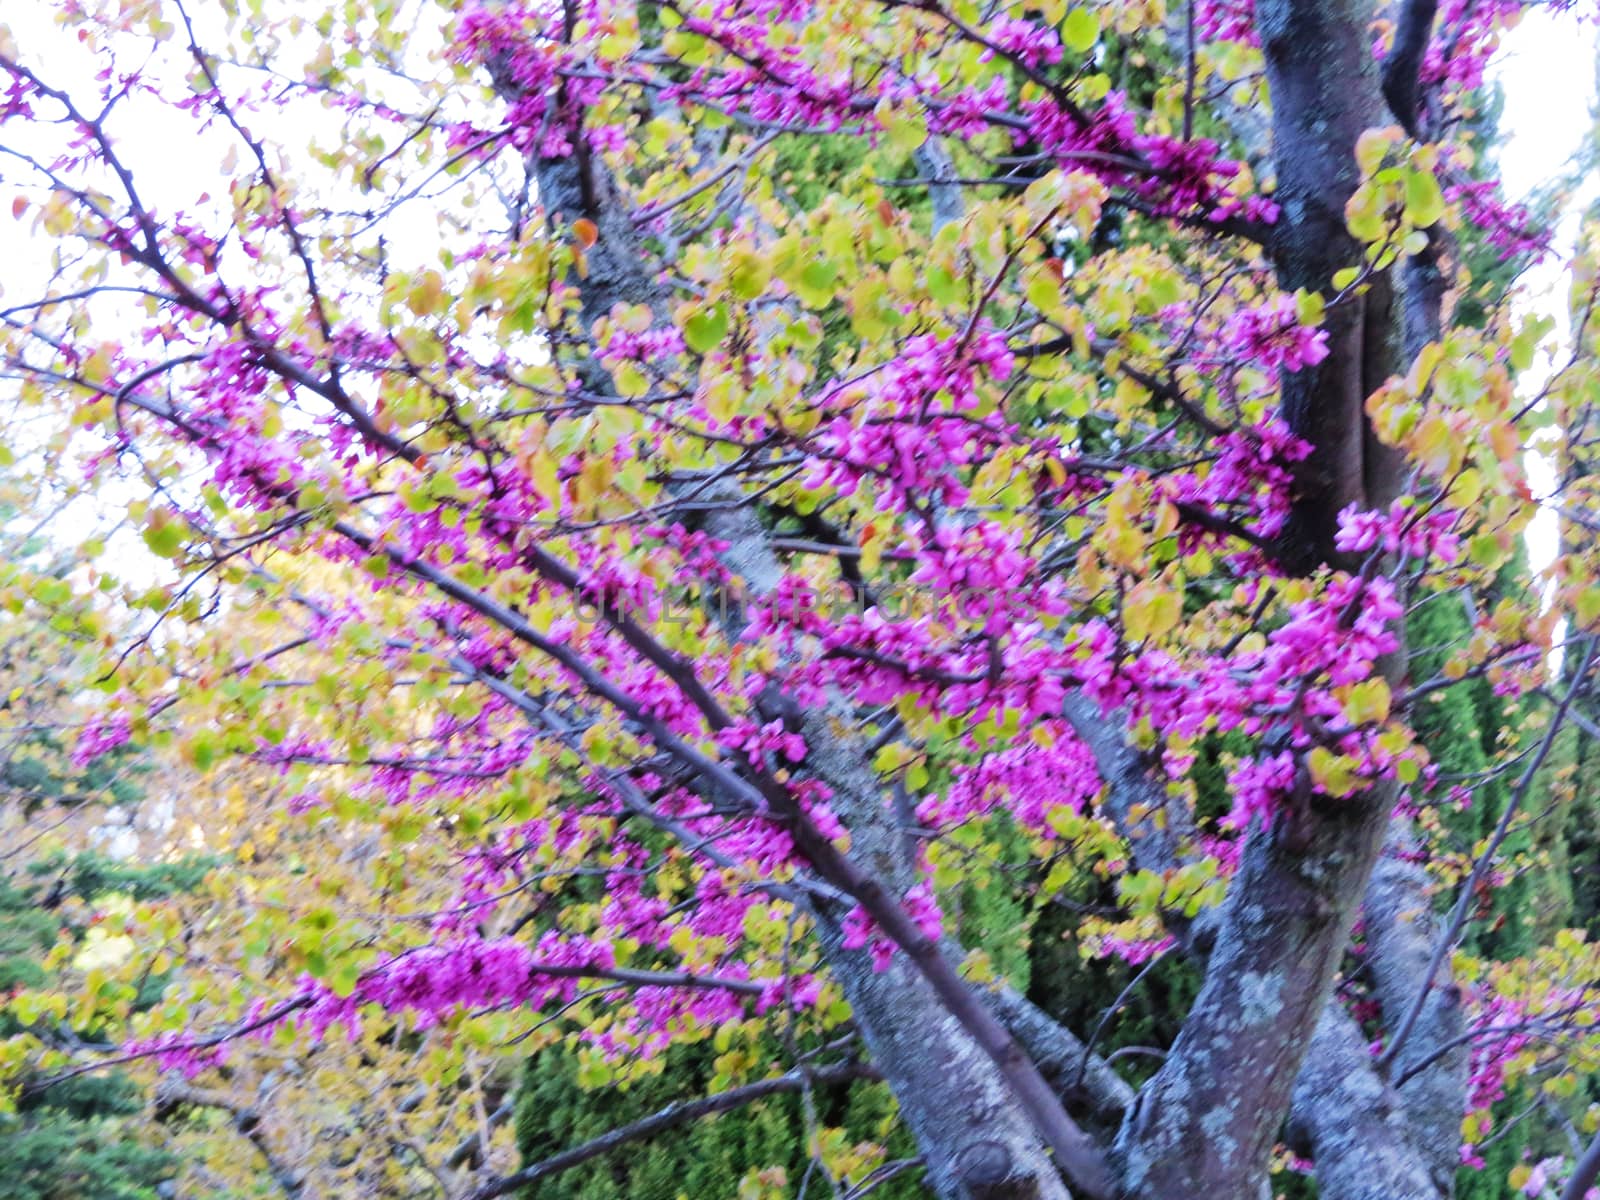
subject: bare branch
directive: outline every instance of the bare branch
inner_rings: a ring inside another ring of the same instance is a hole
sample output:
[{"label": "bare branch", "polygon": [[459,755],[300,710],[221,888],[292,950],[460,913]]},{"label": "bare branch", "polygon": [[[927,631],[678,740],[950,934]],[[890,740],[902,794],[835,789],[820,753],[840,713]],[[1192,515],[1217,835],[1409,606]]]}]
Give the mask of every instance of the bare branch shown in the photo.
[{"label": "bare branch", "polygon": [[808,1086],[877,1078],[876,1071],[862,1063],[851,1063],[829,1067],[798,1069],[695,1101],[678,1103],[516,1172],[483,1185],[471,1193],[470,1200],[488,1200],[524,1188],[641,1139],[651,1137],[691,1121],[736,1109],[770,1096],[798,1092]]}]

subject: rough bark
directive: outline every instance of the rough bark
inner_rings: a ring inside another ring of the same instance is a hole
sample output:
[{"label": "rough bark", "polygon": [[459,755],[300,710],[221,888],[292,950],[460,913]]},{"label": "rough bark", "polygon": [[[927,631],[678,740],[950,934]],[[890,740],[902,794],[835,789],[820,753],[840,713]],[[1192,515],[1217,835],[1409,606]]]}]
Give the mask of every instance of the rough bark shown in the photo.
[{"label": "rough bark", "polygon": [[825,915],[817,922],[832,974],[844,990],[873,1062],[895,1094],[902,1116],[928,1163],[925,1181],[932,1194],[962,1200],[1047,1200],[1070,1195],[1027,1116],[988,1056],[940,1001],[904,955],[897,955],[884,972],[876,970],[867,952],[844,950],[838,924]]},{"label": "rough bark", "polygon": [[[1368,37],[1375,11],[1369,0],[1262,0],[1255,9],[1273,105],[1273,156],[1281,214],[1271,245],[1281,287],[1326,292],[1335,272],[1359,261],[1358,248],[1345,227],[1344,206],[1360,180],[1352,148],[1363,129],[1382,124],[1383,105]],[[1366,467],[1367,432],[1363,406],[1370,386],[1385,375],[1390,364],[1371,361],[1385,339],[1368,337],[1367,307],[1386,303],[1380,296],[1353,296],[1329,309],[1325,325],[1330,353],[1319,365],[1285,377],[1281,407],[1287,425],[1314,448],[1303,466],[1282,553],[1291,566],[1304,570],[1339,559],[1334,544],[1337,513],[1349,503],[1362,504],[1374,483]]]},{"label": "rough bark", "polygon": [[1314,812],[1309,838],[1291,834],[1288,819],[1250,838],[1223,910],[1200,993],[1163,1067],[1144,1089],[1118,1136],[1116,1152],[1126,1195],[1250,1195],[1263,1179],[1307,1046],[1329,996],[1356,907],[1381,842],[1393,790],[1383,787]]},{"label": "rough bark", "polygon": [[1102,714],[1097,705],[1080,695],[1068,695],[1063,712],[1077,736],[1094,755],[1101,780],[1108,786],[1102,805],[1128,842],[1135,864],[1141,869],[1163,872],[1180,865],[1185,842],[1193,834],[1193,824],[1187,809],[1169,799],[1165,787],[1151,775],[1151,762],[1125,740],[1122,731],[1124,724]]},{"label": "rough bark", "polygon": [[[1432,984],[1412,1035],[1390,1068],[1389,1077],[1399,1082],[1398,1098],[1409,1121],[1412,1138],[1429,1169],[1439,1196],[1451,1196],[1458,1164],[1459,1129],[1468,1079],[1469,1057],[1460,991],[1449,978],[1447,966]],[[1424,988],[1438,929],[1424,872],[1415,860],[1415,842],[1407,821],[1396,819],[1390,829],[1384,852],[1368,886],[1364,904],[1365,934],[1376,991],[1387,1027],[1392,1031]]]},{"label": "rough bark", "polygon": [[1289,1131],[1292,1143],[1315,1160],[1319,1200],[1438,1200],[1449,1193],[1439,1190],[1412,1139],[1407,1108],[1374,1070],[1368,1047],[1354,1021],[1333,1004],[1325,1007],[1314,1033],[1304,1069],[1296,1083]]}]

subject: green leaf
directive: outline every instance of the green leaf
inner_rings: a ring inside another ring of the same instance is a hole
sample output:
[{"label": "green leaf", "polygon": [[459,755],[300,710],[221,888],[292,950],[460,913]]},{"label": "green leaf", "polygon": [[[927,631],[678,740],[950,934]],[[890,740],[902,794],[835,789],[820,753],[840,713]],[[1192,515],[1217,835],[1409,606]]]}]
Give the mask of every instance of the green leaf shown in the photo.
[{"label": "green leaf", "polygon": [[951,273],[941,266],[930,267],[926,277],[929,293],[939,304],[953,304],[961,297],[957,281]]},{"label": "green leaf", "polygon": [[770,265],[764,257],[750,252],[745,252],[736,256],[728,273],[728,284],[734,295],[743,300],[754,300],[764,293],[769,283],[771,272]]},{"label": "green leaf", "polygon": [[177,557],[183,545],[184,532],[181,525],[163,516],[159,517],[143,530],[143,539],[150,550],[159,557],[171,559]]},{"label": "green leaf", "polygon": [[1064,306],[1062,284],[1043,268],[1034,271],[1028,276],[1025,293],[1028,300],[1040,313],[1048,317],[1059,313]]},{"label": "green leaf", "polygon": [[1325,300],[1319,292],[1300,290],[1295,295],[1297,318],[1302,325],[1316,326],[1321,324],[1325,314]]},{"label": "green leaf", "polygon": [[1099,37],[1100,25],[1098,17],[1087,9],[1075,8],[1068,13],[1061,27],[1062,40],[1067,49],[1073,53],[1082,54],[1092,49]]},{"label": "green leaf", "polygon": [[683,341],[696,354],[706,354],[722,345],[722,339],[728,337],[728,309],[720,304],[713,304],[707,309],[701,309],[683,323]]},{"label": "green leaf", "polygon": [[1382,199],[1373,187],[1364,185],[1352,195],[1346,205],[1346,218],[1347,226],[1352,235],[1362,242],[1374,243],[1380,241],[1387,231]]},{"label": "green leaf", "polygon": [[336,995],[342,998],[352,995],[360,979],[360,971],[356,963],[347,959],[342,959],[334,964],[326,979],[327,984]]},{"label": "green leaf", "polygon": [[1357,761],[1351,757],[1333,753],[1321,745],[1312,748],[1307,760],[1313,783],[1324,794],[1338,798],[1349,796],[1361,788],[1364,782],[1357,770]]},{"label": "green leaf", "polygon": [[1410,224],[1420,229],[1425,229],[1437,223],[1444,216],[1445,202],[1437,180],[1431,171],[1422,169],[1409,172],[1405,185],[1405,215]]},{"label": "green leaf", "polygon": [[834,284],[839,274],[837,265],[829,258],[819,257],[806,264],[800,272],[797,291],[803,303],[812,308],[821,308],[832,302]]},{"label": "green leaf", "polygon": [[1495,569],[1501,566],[1506,556],[1498,538],[1493,533],[1484,533],[1473,537],[1468,544],[1468,558],[1475,565],[1490,569]]},{"label": "green leaf", "polygon": [[920,110],[909,111],[894,107],[885,107],[880,113],[880,119],[887,142],[893,149],[902,154],[910,154],[920,148],[927,139],[928,133],[926,119]]}]

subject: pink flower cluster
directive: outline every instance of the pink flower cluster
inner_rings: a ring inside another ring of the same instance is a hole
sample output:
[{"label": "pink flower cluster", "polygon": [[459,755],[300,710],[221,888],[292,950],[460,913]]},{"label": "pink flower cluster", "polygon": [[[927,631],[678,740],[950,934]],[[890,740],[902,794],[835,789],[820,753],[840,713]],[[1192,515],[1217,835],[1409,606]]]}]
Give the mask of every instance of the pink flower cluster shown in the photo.
[{"label": "pink flower cluster", "polygon": [[122,1046],[124,1054],[150,1057],[161,1071],[173,1070],[191,1078],[223,1064],[226,1060],[227,1042],[215,1039],[199,1039],[185,1033],[170,1032],[147,1038],[128,1039]]},{"label": "pink flower cluster", "polygon": [[1255,29],[1254,0],[1205,0],[1195,6],[1195,28],[1197,37],[1206,42],[1226,41],[1252,46],[1260,45]]},{"label": "pink flower cluster", "polygon": [[1495,180],[1454,183],[1445,189],[1446,199],[1453,204],[1461,204],[1467,226],[1485,237],[1500,253],[1502,260],[1526,255],[1542,256],[1551,250],[1551,233],[1549,228],[1540,228],[1525,205],[1505,201]]},{"label": "pink flower cluster", "polygon": [[[1013,17],[1001,17],[990,24],[985,31],[988,39],[1005,52],[1032,69],[1059,63],[1063,56],[1063,47],[1055,30],[1044,24]],[[981,61],[987,61],[992,52],[986,50],[980,57]]]},{"label": "pink flower cluster", "polygon": [[1102,786],[1095,759],[1064,720],[1047,720],[1036,727],[1047,736],[1048,748],[1033,743],[1008,747],[952,768],[953,780],[943,791],[927,794],[915,812],[921,825],[944,832],[963,823],[980,820],[1002,809],[1023,828],[1039,836],[1050,834],[1049,815],[1061,807],[1080,814],[1087,811],[1099,795]]},{"label": "pink flower cluster", "polygon": [[1449,85],[1463,91],[1475,90],[1483,86],[1487,64],[1498,46],[1501,32],[1512,25],[1526,6],[1525,0],[1443,0],[1439,7],[1435,36],[1430,41],[1419,72],[1419,78],[1424,84]]},{"label": "pink flower cluster", "polygon": [[[1293,435],[1280,419],[1276,418],[1225,434],[1214,440],[1215,458],[1206,466],[1165,476],[1157,483],[1158,495],[1182,507],[1187,506],[1240,521],[1260,539],[1271,539],[1281,531],[1290,514],[1294,485],[1294,464],[1302,461],[1312,452],[1309,444]],[[1182,527],[1182,545],[1188,549],[1210,537],[1221,540],[1222,535],[1191,521]]]},{"label": "pink flower cluster", "polygon": [[[373,1005],[386,1013],[410,1015],[417,1028],[430,1028],[454,1012],[570,1005],[585,988],[619,970],[612,947],[602,940],[565,938],[550,930],[532,947],[510,938],[487,940],[464,935],[401,954],[363,973],[352,992],[342,997],[311,976],[303,976],[292,1001],[275,1010],[260,1000],[251,1007],[245,1025],[258,1039],[267,1040],[286,1027],[315,1041],[323,1040],[336,1024],[353,1038],[359,1035],[363,1009]],[[754,985],[744,965],[732,962],[718,977],[749,988],[737,993],[728,987],[645,983],[628,991],[618,1018],[605,1032],[585,1035],[607,1053],[655,1053],[668,1044],[669,1030],[684,1019],[715,1025],[740,1016],[743,991],[755,993],[758,1012],[779,1004],[803,1007],[815,1003],[821,993],[816,979],[805,976],[769,979]],[[127,1053],[152,1056],[163,1069],[178,1069],[190,1077],[224,1062],[226,1040],[170,1033],[126,1043]],[[938,910],[930,895],[909,898],[926,928],[938,929]]]},{"label": "pink flower cluster", "polygon": [[[1123,665],[1117,661],[1117,642],[1103,623],[1086,625],[1078,638],[1076,666],[1086,693],[1109,709],[1125,705],[1156,728],[1190,739],[1209,730],[1238,730],[1257,736],[1271,734],[1288,739],[1285,751],[1242,764],[1230,779],[1235,806],[1226,823],[1239,830],[1278,811],[1296,783],[1291,751],[1330,744],[1330,730],[1342,725],[1342,704],[1332,689],[1370,679],[1377,659],[1399,647],[1395,626],[1404,613],[1389,580],[1339,575],[1330,580],[1323,595],[1292,605],[1287,621],[1268,635],[1265,648],[1257,654],[1180,665],[1163,651],[1147,651]],[[1331,735],[1331,749],[1357,758],[1367,778],[1393,775],[1398,759],[1378,744],[1372,730],[1356,729]]]},{"label": "pink flower cluster", "polygon": [[131,737],[131,720],[127,712],[114,712],[90,722],[80,733],[74,748],[71,760],[74,766],[82,767],[99,757],[126,744]]},{"label": "pink flower cluster", "polygon": [[1454,563],[1459,556],[1460,542],[1455,530],[1459,514],[1445,509],[1419,512],[1400,501],[1395,501],[1387,512],[1358,510],[1353,504],[1340,512],[1335,544],[1342,552],[1363,553],[1379,548],[1389,554],[1401,553],[1413,559],[1432,559],[1447,565]]},{"label": "pink flower cluster", "polygon": [[[865,948],[869,951],[875,971],[885,971],[892,963],[895,950],[894,943],[881,933],[877,926],[858,904],[845,916],[842,927],[844,948],[853,950]],[[923,881],[908,889],[901,903],[924,937],[937,942],[943,933],[943,915],[930,885]]]},{"label": "pink flower cluster", "polygon": [[[1511,998],[1495,995],[1477,1007],[1471,1020],[1474,1037],[1471,1045],[1467,1108],[1469,1112],[1487,1110],[1505,1096],[1506,1073],[1510,1062],[1531,1043],[1531,1034],[1524,1031],[1528,1018],[1527,1010],[1521,1003]],[[1474,1147],[1469,1144],[1460,1147],[1463,1164],[1481,1169],[1485,1164]]]},{"label": "pink flower cluster", "polygon": [[1096,954],[1100,957],[1113,957],[1132,967],[1139,967],[1166,953],[1177,944],[1172,936],[1141,939],[1128,939],[1115,935],[1107,934],[1096,939]]},{"label": "pink flower cluster", "polygon": [[1232,360],[1267,369],[1293,372],[1321,363],[1329,353],[1326,332],[1300,323],[1294,298],[1288,295],[1278,295],[1266,303],[1253,308],[1243,308],[1230,315],[1221,336],[1221,347]]},{"label": "pink flower cluster", "polygon": [[1263,196],[1238,197],[1229,192],[1229,184],[1241,173],[1239,164],[1221,157],[1219,145],[1206,138],[1181,139],[1159,134],[1140,135],[1135,118],[1121,93],[1111,92],[1099,109],[1089,115],[1062,106],[1054,95],[1027,101],[1019,106],[1033,140],[1068,169],[1091,171],[1109,185],[1125,188],[1158,215],[1175,216],[1194,214],[1218,221],[1237,216],[1265,222],[1276,220],[1277,206]]},{"label": "pink flower cluster", "polygon": [[887,512],[902,512],[915,498],[931,498],[954,506],[965,502],[968,490],[960,478],[962,469],[984,461],[1014,433],[999,417],[981,418],[974,415],[981,401],[976,387],[980,376],[1002,383],[1013,370],[1013,357],[1002,334],[989,328],[966,338],[919,335],[907,340],[899,355],[860,382],[836,387],[818,402],[831,415],[816,428],[807,447],[813,465],[805,485],[812,488],[830,487],[851,496],[865,479],[874,482]]},{"label": "pink flower cluster", "polygon": [[1233,804],[1223,822],[1224,827],[1245,833],[1258,819],[1263,826],[1270,824],[1281,807],[1283,799],[1293,791],[1296,775],[1295,759],[1289,751],[1282,751],[1274,755],[1244,760],[1228,776],[1228,785]]},{"label": "pink flower cluster", "polygon": [[759,726],[751,720],[739,720],[718,732],[717,740],[720,745],[743,756],[753,768],[763,769],[780,760],[793,764],[802,762],[806,754],[806,742],[800,734],[786,730],[781,719]]},{"label": "pink flower cluster", "polygon": [[664,325],[637,332],[620,329],[613,330],[603,349],[603,360],[609,364],[624,361],[657,364],[683,354],[685,347],[681,331],[674,326]]}]

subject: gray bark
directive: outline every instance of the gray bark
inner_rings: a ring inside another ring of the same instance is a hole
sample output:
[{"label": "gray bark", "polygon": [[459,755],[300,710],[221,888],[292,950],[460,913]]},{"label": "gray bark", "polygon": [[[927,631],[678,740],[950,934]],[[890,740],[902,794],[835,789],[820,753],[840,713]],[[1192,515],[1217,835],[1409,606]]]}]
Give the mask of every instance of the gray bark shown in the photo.
[{"label": "gray bark", "polygon": [[1077,736],[1093,754],[1101,780],[1107,785],[1103,806],[1129,844],[1134,861],[1140,869],[1162,872],[1180,865],[1194,826],[1187,808],[1169,798],[1165,787],[1152,776],[1150,760],[1125,741],[1119,721],[1102,715],[1097,705],[1080,695],[1069,695],[1064,705],[1064,714]]},{"label": "gray bark", "polygon": [[964,204],[954,165],[948,152],[939,137],[931,137],[915,152],[914,160],[918,168],[930,181],[929,190],[932,207],[933,228],[936,233],[947,225],[960,220],[964,210]]},{"label": "gray bark", "polygon": [[[1414,1030],[1390,1068],[1390,1077],[1401,1081],[1397,1094],[1410,1123],[1413,1139],[1428,1165],[1439,1196],[1452,1196],[1458,1159],[1460,1117],[1468,1084],[1469,1048],[1463,1039],[1466,1025],[1460,991],[1447,976],[1433,982]],[[1416,845],[1407,821],[1395,819],[1367,892],[1364,905],[1366,939],[1377,992],[1386,1026],[1393,1031],[1424,987],[1438,933],[1426,876],[1410,856]]]},{"label": "gray bark", "polygon": [[1328,1000],[1359,898],[1380,844],[1393,792],[1384,786],[1313,813],[1310,837],[1291,836],[1287,816],[1270,833],[1257,831],[1247,845],[1224,906],[1202,988],[1163,1067],[1144,1089],[1117,1140],[1116,1154],[1129,1195],[1247,1195],[1264,1177],[1307,1045]]},{"label": "gray bark", "polygon": [[1305,1066],[1296,1082],[1290,1128],[1291,1141],[1314,1158],[1320,1200],[1439,1200],[1450,1193],[1440,1190],[1415,1145],[1406,1107],[1374,1070],[1369,1050],[1354,1020],[1332,1005],[1325,1008],[1314,1033]]}]

